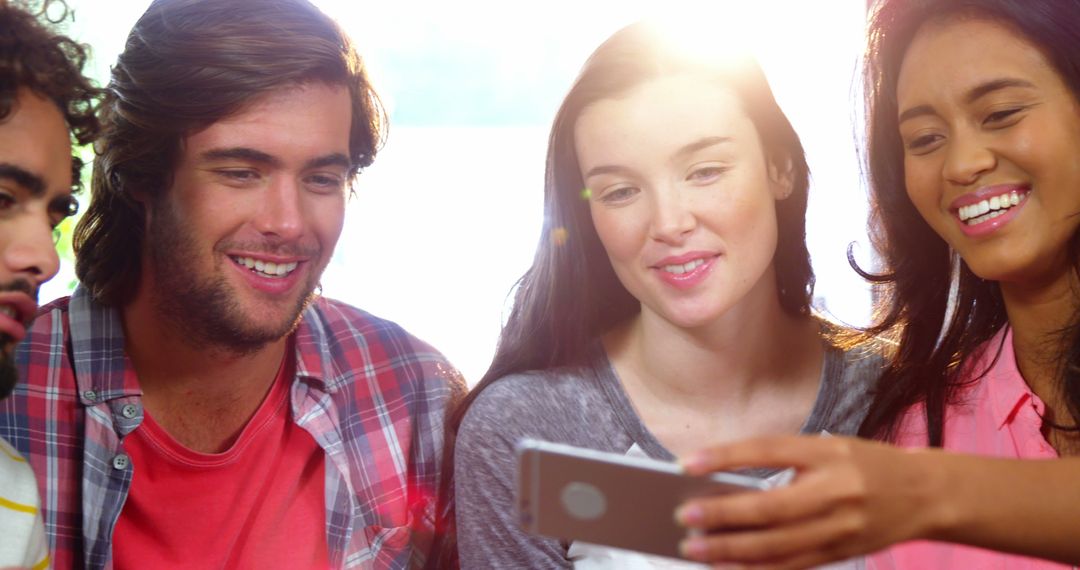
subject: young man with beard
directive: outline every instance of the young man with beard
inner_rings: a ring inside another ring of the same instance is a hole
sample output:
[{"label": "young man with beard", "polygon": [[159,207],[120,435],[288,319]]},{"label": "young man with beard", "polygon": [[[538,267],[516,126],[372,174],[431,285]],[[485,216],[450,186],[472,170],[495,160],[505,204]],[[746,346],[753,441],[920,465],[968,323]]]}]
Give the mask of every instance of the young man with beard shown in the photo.
[{"label": "young man with beard", "polygon": [[438,353],[391,323],[314,293],[341,232],[351,182],[372,161],[384,135],[385,118],[356,51],[339,27],[306,0],[155,0],[131,31],[101,105],[105,131],[95,160],[90,207],[76,230],[77,272],[82,284],[72,296],[44,307],[18,360],[28,379],[0,419],[0,434],[15,435],[43,481],[41,493],[56,566],[98,568],[402,568],[423,566],[433,544],[444,407],[464,389],[458,374]]},{"label": "young man with beard", "polygon": [[[78,209],[73,193],[78,187],[82,161],[72,156],[72,136],[83,145],[95,137],[99,128],[94,112],[95,90],[81,72],[86,55],[78,44],[42,25],[26,8],[0,0],[0,28],[4,34],[0,46],[0,400],[10,395],[18,378],[13,356],[15,345],[22,341],[35,314],[38,287],[57,273],[59,264],[53,239],[55,226]],[[49,564],[37,487],[32,469],[23,457],[5,440],[0,437],[0,567],[46,568]],[[5,433],[13,442],[20,443],[18,434]]]}]

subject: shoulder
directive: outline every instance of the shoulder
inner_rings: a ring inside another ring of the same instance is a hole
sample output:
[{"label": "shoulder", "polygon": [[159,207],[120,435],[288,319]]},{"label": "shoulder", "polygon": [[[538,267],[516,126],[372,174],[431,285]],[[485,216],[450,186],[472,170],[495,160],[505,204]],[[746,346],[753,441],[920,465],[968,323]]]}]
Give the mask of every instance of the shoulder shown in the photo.
[{"label": "shoulder", "polygon": [[843,384],[856,384],[865,385],[868,389],[879,378],[886,367],[889,359],[895,350],[895,343],[887,339],[871,335],[855,328],[819,317],[822,327],[822,335],[830,349],[837,358],[836,363],[840,366],[839,375]]},{"label": "shoulder", "polygon": [[841,351],[844,379],[849,383],[858,383],[871,384],[879,378],[887,365],[889,347],[887,343],[874,339],[869,339],[859,344],[837,348]]},{"label": "shoulder", "polygon": [[589,428],[598,424],[615,424],[614,418],[607,418],[612,412],[605,395],[595,380],[589,367],[576,367],[513,374],[500,378],[483,389],[472,402],[463,420],[460,432],[464,438],[479,434],[481,439],[493,436],[504,438],[536,437],[547,440],[581,444],[584,433],[596,433]]},{"label": "shoulder", "polygon": [[26,566],[43,567],[47,560],[47,551],[36,482],[33,472],[28,465],[4,439],[0,438],[0,536],[4,537],[0,544],[0,566],[11,566],[22,567]]},{"label": "shoulder", "polygon": [[326,340],[330,342],[347,342],[384,343],[401,350],[431,350],[431,348],[411,335],[395,322],[375,316],[368,312],[339,301],[319,296],[303,313],[302,324],[310,328],[313,334],[321,333],[326,335]]},{"label": "shoulder", "polygon": [[71,300],[71,296],[65,296],[56,299],[39,308],[38,313],[38,317],[47,317],[50,315],[62,314],[68,311]]},{"label": "shoulder", "polygon": [[30,342],[36,341],[40,342],[52,336],[58,325],[62,326],[69,313],[70,297],[63,297],[52,301],[38,309],[35,319],[28,331],[25,341]]},{"label": "shoulder", "polygon": [[840,435],[855,434],[869,409],[876,386],[887,364],[888,345],[875,338],[837,324],[823,321],[822,332],[826,347],[826,354],[822,372],[821,387],[815,407],[807,426],[812,431],[826,430],[831,433]]},{"label": "shoulder", "polygon": [[[38,491],[35,476],[29,465],[6,440],[0,437],[0,496],[10,502],[36,510],[39,506]],[[6,506],[0,503],[0,507]],[[0,508],[2,514],[4,508]]]},{"label": "shoulder", "polygon": [[329,382],[351,382],[359,373],[379,380],[387,378],[423,391],[444,390],[459,392],[464,391],[464,382],[459,372],[438,350],[411,334],[398,324],[342,302],[320,297],[304,311],[297,333],[297,345],[304,361],[318,361]]},{"label": "shoulder", "polygon": [[31,386],[39,385],[51,379],[56,369],[70,366],[70,360],[63,355],[71,348],[69,330],[69,298],[65,297],[53,301],[39,308],[34,321],[27,330],[25,338],[15,346],[15,363],[19,370],[19,381],[16,385],[14,399]]},{"label": "shoulder", "polygon": [[474,415],[509,417],[524,415],[531,416],[548,416],[554,411],[558,417],[586,407],[602,395],[597,389],[587,369],[572,368],[542,371],[532,371],[505,376],[495,381],[478,394],[469,411]]}]

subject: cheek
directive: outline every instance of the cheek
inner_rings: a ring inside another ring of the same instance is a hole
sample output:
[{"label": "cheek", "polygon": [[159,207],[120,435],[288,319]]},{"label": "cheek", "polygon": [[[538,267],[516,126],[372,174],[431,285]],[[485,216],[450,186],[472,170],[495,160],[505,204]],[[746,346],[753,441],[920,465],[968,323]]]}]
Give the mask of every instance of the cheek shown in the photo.
[{"label": "cheek", "polygon": [[316,200],[306,209],[309,213],[308,220],[308,225],[327,251],[332,250],[342,232],[345,218],[345,198],[332,198],[323,196],[321,200]]},{"label": "cheek", "polygon": [[595,230],[608,256],[614,259],[626,259],[635,255],[639,249],[638,245],[642,240],[643,233],[640,222],[633,211],[633,206],[620,208],[614,210],[591,204],[590,210]]},{"label": "cheek", "polygon": [[699,213],[699,219],[706,222],[713,232],[733,240],[755,241],[761,238],[761,232],[775,229],[775,201],[770,193],[763,192],[741,193],[729,196],[722,192],[707,193],[696,206],[695,210]]},{"label": "cheek", "polygon": [[775,252],[778,238],[778,231],[775,202],[770,197],[729,205],[723,216],[717,216],[716,233],[722,235],[733,247],[733,255],[743,256],[747,259],[771,260]]},{"label": "cheek", "polygon": [[909,199],[924,219],[932,222],[931,210],[937,210],[938,192],[934,186],[934,177],[927,165],[921,164],[912,165],[909,161],[905,165],[904,176],[905,190]]}]

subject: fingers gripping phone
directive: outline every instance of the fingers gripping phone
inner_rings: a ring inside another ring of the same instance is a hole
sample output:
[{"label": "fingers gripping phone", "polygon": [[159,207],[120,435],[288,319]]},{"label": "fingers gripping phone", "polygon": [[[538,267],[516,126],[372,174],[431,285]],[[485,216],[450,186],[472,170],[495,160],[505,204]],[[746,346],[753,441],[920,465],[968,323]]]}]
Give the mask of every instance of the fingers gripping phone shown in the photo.
[{"label": "fingers gripping phone", "polygon": [[675,523],[674,512],[681,503],[690,498],[706,495],[767,489],[771,486],[764,479],[731,473],[715,473],[708,476],[694,477],[685,475],[677,464],[649,459],[602,452],[561,444],[525,439],[518,444],[518,477],[517,500],[520,525],[530,532],[566,540],[575,540],[677,558],[679,542],[686,537],[686,530]]}]

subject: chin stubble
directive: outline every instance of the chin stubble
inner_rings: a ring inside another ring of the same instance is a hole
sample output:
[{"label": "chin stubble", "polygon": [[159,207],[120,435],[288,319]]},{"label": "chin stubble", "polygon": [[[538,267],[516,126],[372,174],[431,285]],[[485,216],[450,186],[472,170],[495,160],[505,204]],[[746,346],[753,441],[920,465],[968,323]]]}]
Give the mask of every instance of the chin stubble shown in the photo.
[{"label": "chin stubble", "polygon": [[190,265],[189,261],[198,258],[197,246],[188,229],[167,204],[159,203],[155,207],[155,215],[147,236],[151,249],[148,269],[153,272],[157,289],[155,293],[155,308],[159,315],[174,325],[189,344],[195,347],[210,350],[220,350],[239,355],[249,354],[291,333],[299,322],[302,312],[315,298],[313,289],[299,298],[292,313],[278,325],[259,328],[252,326],[234,296],[234,292],[223,275],[203,277],[191,272],[176,271],[176,268]]},{"label": "chin stubble", "polygon": [[[18,379],[17,369],[14,360],[14,339],[6,334],[0,333],[0,401],[11,394]],[[36,301],[38,292],[29,282],[20,279],[8,283],[0,284],[0,292],[17,291],[25,293]]]}]

